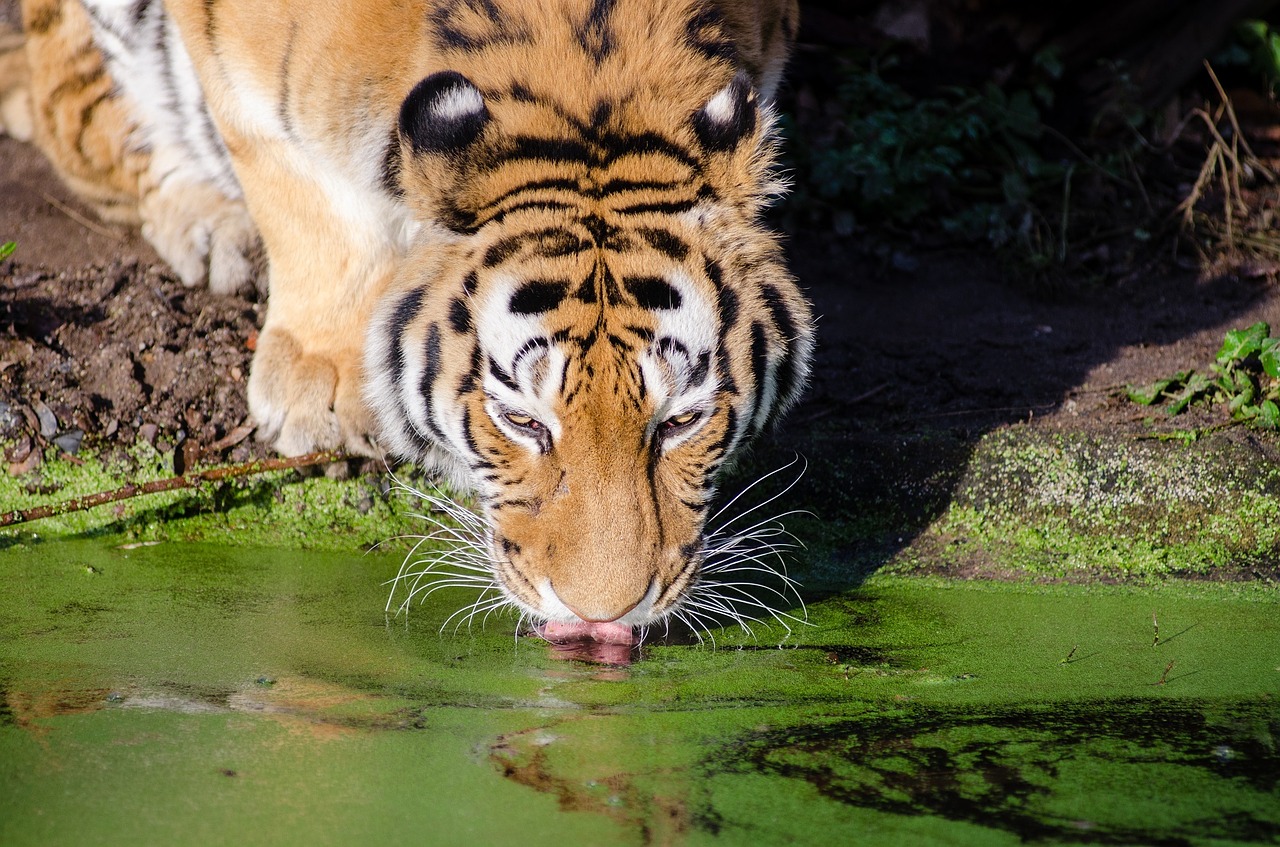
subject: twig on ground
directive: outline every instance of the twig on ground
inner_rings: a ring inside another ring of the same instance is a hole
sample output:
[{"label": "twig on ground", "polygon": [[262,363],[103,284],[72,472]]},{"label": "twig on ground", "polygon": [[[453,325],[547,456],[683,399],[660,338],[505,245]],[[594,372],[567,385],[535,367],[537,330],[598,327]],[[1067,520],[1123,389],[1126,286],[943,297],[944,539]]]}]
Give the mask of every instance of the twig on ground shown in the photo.
[{"label": "twig on ground", "polygon": [[77,223],[89,230],[109,238],[117,242],[123,242],[125,238],[121,234],[96,223],[60,201],[46,192],[41,192],[44,199],[58,210]]},{"label": "twig on ground", "polygon": [[48,505],[0,513],[0,527],[61,515],[143,495],[166,491],[193,488],[204,482],[214,482],[269,472],[335,463],[350,458],[343,450],[330,450],[317,452],[295,457],[263,459],[233,465],[217,467],[194,473],[138,484],[129,485],[110,491],[101,492]]}]

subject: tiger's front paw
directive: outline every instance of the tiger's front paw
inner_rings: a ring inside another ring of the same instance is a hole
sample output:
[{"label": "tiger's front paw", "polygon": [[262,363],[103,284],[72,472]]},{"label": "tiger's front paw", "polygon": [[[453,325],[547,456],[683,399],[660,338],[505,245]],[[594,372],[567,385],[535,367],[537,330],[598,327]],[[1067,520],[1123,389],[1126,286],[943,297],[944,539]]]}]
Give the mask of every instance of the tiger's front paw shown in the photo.
[{"label": "tiger's front paw", "polygon": [[361,352],[359,347],[306,352],[289,331],[267,327],[260,335],[248,385],[248,399],[251,412],[258,425],[260,437],[273,443],[277,451],[289,457],[321,450],[343,448],[354,454],[373,456],[377,454],[370,438],[374,421],[361,396]]},{"label": "tiger's front paw", "polygon": [[227,195],[208,181],[188,182],[172,178],[143,196],[139,205],[143,235],[189,288],[206,284],[214,293],[227,294],[248,290],[258,276],[258,256],[261,250],[258,232],[243,201]]}]

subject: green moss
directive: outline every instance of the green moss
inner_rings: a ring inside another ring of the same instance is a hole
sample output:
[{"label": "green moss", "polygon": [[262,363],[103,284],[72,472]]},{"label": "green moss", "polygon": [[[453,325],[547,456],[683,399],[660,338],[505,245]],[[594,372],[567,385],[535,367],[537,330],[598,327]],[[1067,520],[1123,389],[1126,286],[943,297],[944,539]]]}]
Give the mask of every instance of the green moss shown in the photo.
[{"label": "green moss", "polygon": [[[76,512],[0,529],[0,545],[41,537],[91,536],[138,542],[163,541],[218,541],[240,545],[304,549],[349,550],[381,543],[396,545],[395,536],[418,531],[421,523],[407,516],[419,507],[413,498],[397,492],[386,494],[381,480],[375,476],[336,481],[316,471],[279,471],[215,483],[206,483],[196,488],[144,495]],[[38,473],[21,477],[0,475],[0,511],[26,509],[173,476],[171,454],[162,453],[141,440],[120,460],[108,462],[92,451],[81,452],[77,465],[50,449]]]}]

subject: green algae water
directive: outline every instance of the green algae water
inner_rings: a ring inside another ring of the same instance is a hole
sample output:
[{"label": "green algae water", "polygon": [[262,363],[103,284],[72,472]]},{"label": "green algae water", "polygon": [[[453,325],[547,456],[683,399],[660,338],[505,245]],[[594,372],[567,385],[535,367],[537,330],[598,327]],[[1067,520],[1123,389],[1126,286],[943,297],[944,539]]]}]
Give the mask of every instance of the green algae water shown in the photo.
[{"label": "green algae water", "polygon": [[1280,595],[1265,588],[1189,584],[1142,587],[1041,587],[877,577],[858,589],[809,604],[807,627],[712,632],[716,644],[649,645],[626,667],[566,661],[536,639],[517,637],[510,618],[440,632],[440,623],[469,598],[443,590],[399,618],[382,612],[399,558],[168,544],[123,549],[79,541],[16,545],[0,556],[0,844],[805,844],[1181,844],[1280,843]]}]

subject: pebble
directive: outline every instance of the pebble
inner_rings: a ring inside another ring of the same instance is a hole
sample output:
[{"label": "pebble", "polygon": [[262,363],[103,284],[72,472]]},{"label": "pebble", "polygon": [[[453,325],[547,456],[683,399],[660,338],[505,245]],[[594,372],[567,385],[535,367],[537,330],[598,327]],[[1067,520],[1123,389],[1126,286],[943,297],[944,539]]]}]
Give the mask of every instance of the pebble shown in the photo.
[{"label": "pebble", "polygon": [[31,405],[38,419],[40,435],[46,439],[51,439],[57,433],[58,427],[58,422],[56,416],[48,406],[43,402],[39,400],[34,400]]}]

